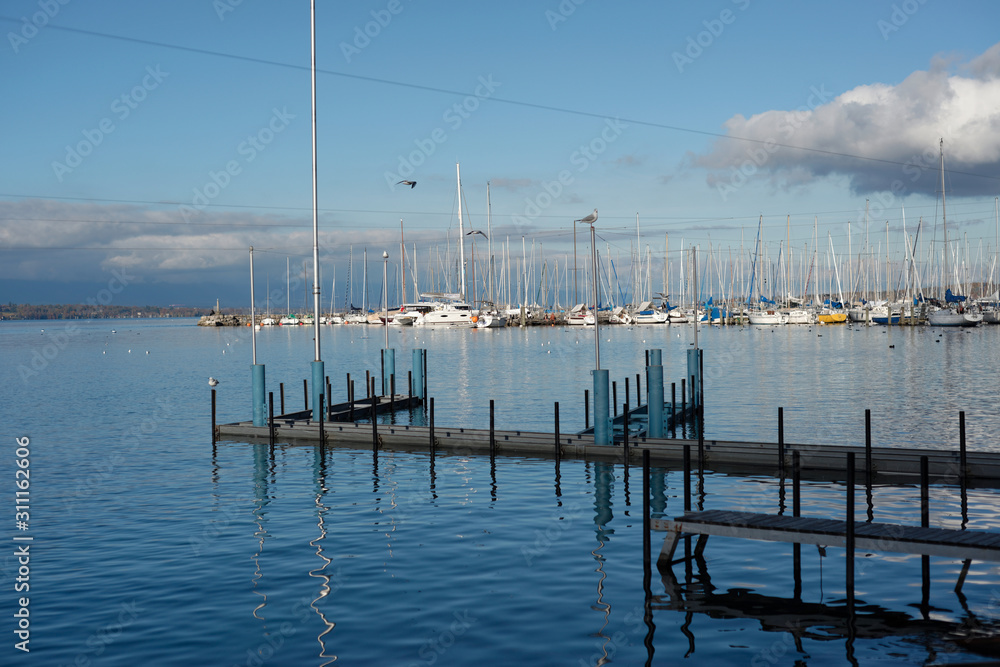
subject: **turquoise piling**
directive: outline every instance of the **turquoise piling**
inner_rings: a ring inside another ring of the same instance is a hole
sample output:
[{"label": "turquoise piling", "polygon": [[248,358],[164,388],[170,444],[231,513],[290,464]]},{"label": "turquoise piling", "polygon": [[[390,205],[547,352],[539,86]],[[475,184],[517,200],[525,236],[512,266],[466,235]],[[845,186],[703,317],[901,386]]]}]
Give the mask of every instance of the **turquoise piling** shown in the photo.
[{"label": "turquoise piling", "polygon": [[395,349],[382,349],[382,364],[383,368],[382,381],[382,395],[387,396],[391,394],[391,379],[395,373]]},{"label": "turquoise piling", "polygon": [[265,416],[267,412],[267,404],[265,388],[265,365],[261,364],[252,364],[252,397],[253,401],[252,412],[254,426],[261,427],[267,424]]},{"label": "turquoise piling", "polygon": [[594,391],[594,445],[612,445],[612,433],[609,403],[609,371],[605,369],[596,369],[592,371]]},{"label": "turquoise piling", "polygon": [[425,398],[424,393],[424,354],[425,350],[421,349],[414,349],[412,352],[412,393],[418,398],[422,400]]},{"label": "turquoise piling", "polygon": [[690,387],[691,401],[691,406],[694,408],[700,407],[702,403],[702,373],[701,371],[702,349],[689,349],[687,352],[687,378],[694,378]]},{"label": "turquoise piling", "polygon": [[646,367],[646,379],[648,395],[647,403],[648,417],[647,435],[652,438],[663,438],[664,425],[663,410],[664,406],[663,369],[662,365],[651,365]]},{"label": "turquoise piling", "polygon": [[311,361],[312,377],[312,403],[313,407],[312,420],[318,422],[321,417],[321,413],[325,406],[320,397],[324,394],[325,380],[325,370],[323,361]]}]

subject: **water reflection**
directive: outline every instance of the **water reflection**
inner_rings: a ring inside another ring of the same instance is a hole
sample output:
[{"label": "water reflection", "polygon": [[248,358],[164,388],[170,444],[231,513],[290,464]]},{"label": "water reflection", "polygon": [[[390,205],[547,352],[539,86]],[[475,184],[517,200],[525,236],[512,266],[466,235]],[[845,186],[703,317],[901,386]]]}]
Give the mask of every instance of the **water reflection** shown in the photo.
[{"label": "water reflection", "polygon": [[259,620],[265,621],[264,617],[258,614],[267,604],[267,595],[259,585],[263,577],[260,565],[260,559],[268,533],[266,528],[265,509],[270,502],[268,487],[268,474],[273,471],[271,459],[267,445],[253,445],[254,473],[253,477],[254,493],[254,518],[257,528],[254,535],[258,540],[257,550],[251,557],[255,566],[255,570],[252,580],[254,594],[262,598],[257,607],[252,611],[252,615]]},{"label": "water reflection", "polygon": [[308,577],[320,579],[320,586],[317,595],[310,603],[310,608],[314,610],[323,625],[323,629],[317,637],[320,648],[319,657],[326,660],[320,663],[321,667],[337,660],[337,656],[328,655],[326,651],[326,635],[334,629],[335,623],[329,620],[318,604],[335,590],[331,585],[331,576],[325,571],[333,561],[324,554],[323,542],[327,537],[326,518],[329,508],[325,503],[325,497],[329,490],[326,483],[326,463],[325,448],[316,446],[314,458],[314,500],[319,535],[308,543],[316,549],[315,554],[322,561],[322,565],[308,572]]}]

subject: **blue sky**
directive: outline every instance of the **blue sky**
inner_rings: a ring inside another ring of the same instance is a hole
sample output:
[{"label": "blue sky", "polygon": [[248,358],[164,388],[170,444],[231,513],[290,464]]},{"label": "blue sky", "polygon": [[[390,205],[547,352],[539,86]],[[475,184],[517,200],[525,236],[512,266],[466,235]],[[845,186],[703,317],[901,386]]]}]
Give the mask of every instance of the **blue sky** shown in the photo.
[{"label": "blue sky", "polygon": [[[1000,193],[1000,7],[991,2],[910,2],[770,3],[748,0],[706,2],[416,2],[409,0],[339,3],[317,2],[319,196],[323,279],[344,285],[348,250],[390,251],[397,270],[400,217],[423,274],[457,229],[455,167],[458,161],[472,227],[486,226],[486,182],[491,181],[493,241],[536,242],[536,258],[564,262],[572,253],[572,221],[598,208],[601,245],[628,262],[638,212],[643,243],[662,259],[665,232],[670,234],[671,262],[684,246],[739,248],[741,232],[750,246],[761,214],[773,257],[790,214],[792,248],[811,244],[813,222],[846,248],[848,219],[857,234],[867,198],[884,204],[872,221],[893,230],[892,252],[902,255],[900,204],[906,205],[907,224],[939,218],[937,155],[939,137],[945,139],[949,223],[995,250],[994,197]],[[115,300],[126,305],[155,299],[195,305],[245,296],[248,245],[257,247],[258,279],[284,282],[286,257],[295,268],[311,255],[309,3],[220,0],[85,3],[78,0],[8,0],[2,8],[3,156],[0,167],[0,282],[3,301],[85,300],[122,269],[132,278]],[[413,190],[394,184],[403,177],[419,182]]]}]

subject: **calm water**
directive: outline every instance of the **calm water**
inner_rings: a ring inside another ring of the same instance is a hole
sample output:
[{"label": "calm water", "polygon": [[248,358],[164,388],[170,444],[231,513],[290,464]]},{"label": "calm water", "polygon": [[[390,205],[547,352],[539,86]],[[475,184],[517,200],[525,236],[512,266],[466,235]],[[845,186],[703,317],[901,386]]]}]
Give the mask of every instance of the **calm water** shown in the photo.
[{"label": "calm water", "polygon": [[[843,551],[803,546],[800,602],[794,601],[790,545],[713,538],[681,601],[654,570],[652,617],[645,617],[641,556],[641,478],[634,468],[627,484],[621,466],[565,460],[557,473],[552,461],[468,456],[332,450],[320,459],[312,447],[264,447],[231,442],[209,445],[209,375],[218,378],[220,420],[246,419],[249,412],[249,331],[196,328],[192,320],[2,323],[0,391],[8,449],[5,497],[13,497],[15,437],[30,437],[30,529],[17,532],[10,505],[0,566],[0,610],[8,620],[0,664],[91,665],[447,665],[490,664],[729,664],[733,665],[966,662],[978,657],[953,639],[996,624],[1000,569],[975,563],[960,598],[951,591],[961,564],[932,558],[929,598],[922,609],[919,557],[857,553],[857,594],[861,610],[855,638],[847,640],[837,620],[845,596]],[[957,411],[966,410],[970,448],[996,451],[1000,328],[951,331],[917,328],[790,327],[771,329],[709,329],[698,336],[705,353],[707,438],[775,439],[777,406],[784,407],[788,442],[864,442],[864,408],[872,408],[874,441],[885,446],[957,447]],[[496,401],[496,425],[551,429],[552,403],[559,400],[563,430],[583,423],[583,391],[591,385],[593,330],[544,329],[481,331],[389,330],[399,369],[406,372],[413,347],[428,348],[429,385],[439,424],[486,427],[490,398]],[[602,328],[601,356],[624,401],[624,379],[641,372],[645,348],[663,348],[666,380],[680,382],[690,328]],[[284,381],[289,408],[299,408],[312,354],[311,329],[274,328],[258,335],[258,361],[266,364],[269,389]],[[323,327],[323,353],[336,398],[344,396],[344,375],[378,371],[381,328]],[[778,511],[779,487],[774,479],[707,474],[694,501],[702,507]],[[31,655],[14,649],[15,536],[31,536],[30,587]],[[871,511],[876,521],[917,522],[915,488],[875,487]],[[677,471],[653,472],[654,510],[669,517],[683,511],[683,479]],[[809,515],[840,517],[845,494],[836,484],[805,483],[803,503]],[[969,491],[969,528],[1000,529],[996,490]],[[958,490],[932,488],[932,523],[957,528],[961,523]],[[864,489],[858,489],[859,517],[866,512]],[[684,565],[673,568],[684,584]]]}]

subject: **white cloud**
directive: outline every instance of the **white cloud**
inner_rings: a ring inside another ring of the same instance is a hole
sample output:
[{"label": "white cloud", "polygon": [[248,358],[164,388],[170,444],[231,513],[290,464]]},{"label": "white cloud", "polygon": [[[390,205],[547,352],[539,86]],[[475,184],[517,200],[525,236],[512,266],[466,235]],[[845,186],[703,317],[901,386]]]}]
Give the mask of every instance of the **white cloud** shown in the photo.
[{"label": "white cloud", "polygon": [[859,86],[836,96],[815,94],[826,89],[813,87],[808,104],[793,110],[770,110],[747,118],[738,114],[725,123],[727,136],[755,141],[719,139],[708,153],[691,157],[693,165],[709,170],[708,183],[721,191],[750,180],[768,180],[774,187],[786,188],[802,186],[835,175],[846,176],[855,194],[882,191],[902,186],[902,192],[933,194],[939,189],[938,152],[939,139],[943,137],[949,192],[959,196],[990,195],[1000,187],[1000,43],[967,63],[951,67],[938,58],[927,71],[916,71],[897,84],[873,83]]}]

